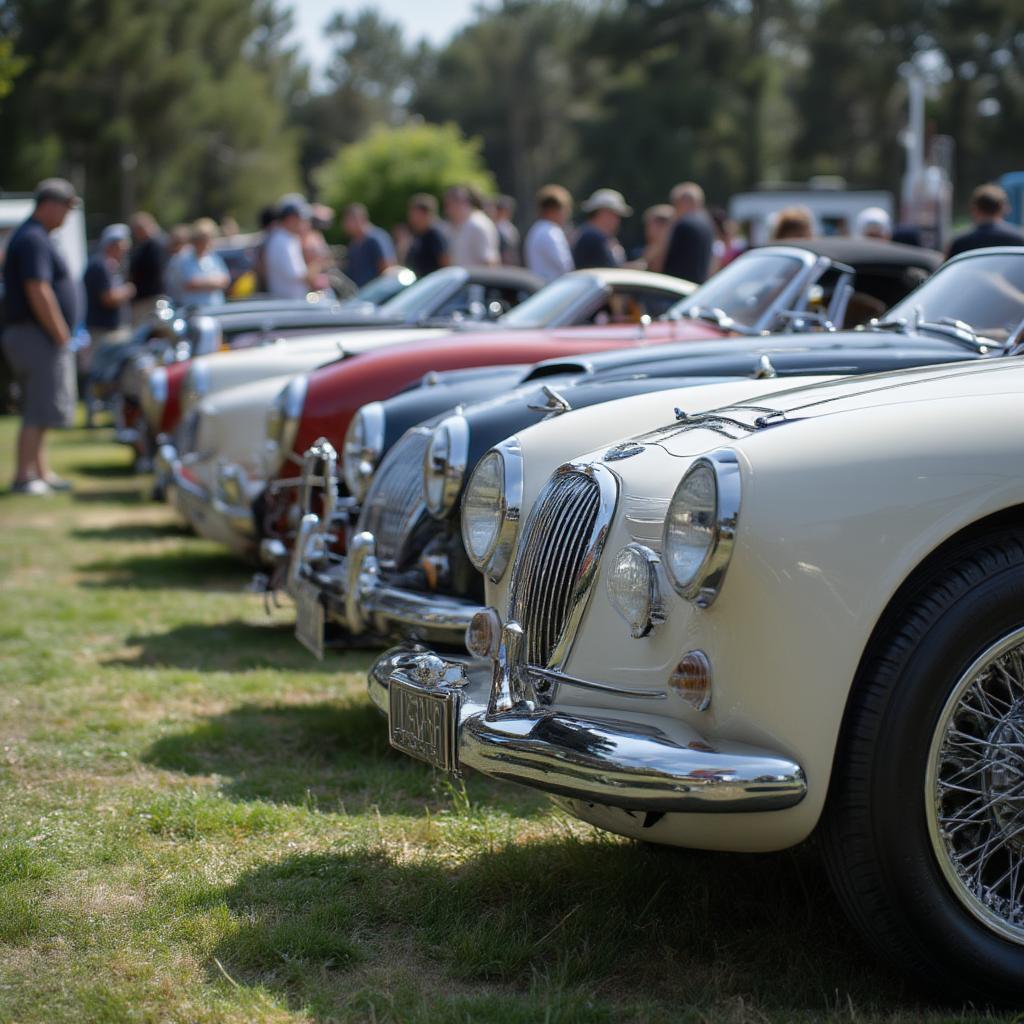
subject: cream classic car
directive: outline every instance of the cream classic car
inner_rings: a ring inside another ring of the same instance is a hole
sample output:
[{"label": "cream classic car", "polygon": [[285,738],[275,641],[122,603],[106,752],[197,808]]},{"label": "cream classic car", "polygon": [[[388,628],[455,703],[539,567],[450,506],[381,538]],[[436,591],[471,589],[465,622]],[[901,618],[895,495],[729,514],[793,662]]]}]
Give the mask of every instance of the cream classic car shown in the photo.
[{"label": "cream classic car", "polygon": [[[839,898],[872,945],[935,988],[981,999],[1018,999],[1024,991],[1024,424],[1024,362],[1011,358],[819,383],[699,412],[700,404],[667,412],[664,427],[566,462],[550,473],[549,449],[558,447],[559,421],[538,424],[499,446],[478,464],[462,503],[465,546],[488,578],[487,604],[467,629],[468,657],[451,657],[409,644],[383,654],[369,674],[370,697],[387,715],[391,744],[444,770],[470,768],[550,792],[578,817],[612,831],[655,842],[718,850],[768,851],[796,845],[817,830]],[[1019,253],[993,274],[991,261],[963,297],[963,317],[1000,344],[1021,339],[1024,280]]]}]

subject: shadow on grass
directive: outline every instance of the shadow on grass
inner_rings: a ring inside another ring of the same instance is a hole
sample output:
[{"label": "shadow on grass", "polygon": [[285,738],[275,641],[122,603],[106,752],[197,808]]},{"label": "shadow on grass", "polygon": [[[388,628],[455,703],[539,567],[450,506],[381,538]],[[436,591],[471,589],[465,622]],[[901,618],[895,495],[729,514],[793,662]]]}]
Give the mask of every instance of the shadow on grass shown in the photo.
[{"label": "shadow on grass", "polygon": [[183,549],[177,549],[170,551],[98,560],[79,567],[82,572],[102,574],[102,578],[83,581],[82,586],[94,588],[128,588],[151,589],[186,588],[207,591],[238,591],[241,599],[242,588],[252,579],[252,569],[230,554],[218,549],[206,552]]},{"label": "shadow on grass", "polygon": [[[335,701],[301,705],[243,705],[211,718],[196,728],[159,739],[141,756],[144,762],[163,769],[204,777],[215,775],[221,780],[221,793],[229,799],[309,806],[311,802],[322,811],[356,814],[374,813],[422,815],[424,811],[448,807],[452,799],[439,774],[389,747],[385,718],[361,694]],[[527,790],[497,783],[475,774],[467,780],[468,798],[520,814],[533,815],[548,805],[543,798]],[[353,656],[340,664],[364,674],[370,658]]]},{"label": "shadow on grass", "polygon": [[90,489],[86,490],[76,489],[72,494],[74,501],[82,503],[127,504],[135,505],[148,504],[152,501],[149,496],[150,491],[139,482],[135,482],[131,487],[115,489]]},{"label": "shadow on grass", "polygon": [[71,531],[71,535],[78,540],[119,541],[151,541],[169,538],[190,536],[190,530],[182,523],[148,523],[122,524],[100,528],[79,528]]},{"label": "shadow on grass", "polygon": [[[326,668],[302,647],[294,638],[294,627],[287,624],[236,620],[212,624],[186,623],[160,633],[136,634],[126,638],[126,645],[139,648],[138,653],[131,657],[107,660],[104,664],[113,667],[168,667],[201,670],[205,672],[269,669],[291,672],[306,672],[345,671],[344,664],[340,659],[333,659]],[[239,594],[239,601],[255,601],[255,596]],[[365,671],[366,662],[359,662],[361,671]]]},{"label": "shadow on grass", "polygon": [[[252,870],[224,892],[209,893],[210,902],[226,901],[238,925],[213,954],[237,981],[278,990],[323,1022],[363,999],[365,1019],[386,1020],[734,1020],[851,1019],[875,1008],[886,1018],[912,1006],[920,994],[867,953],[838,908],[814,848],[761,856],[679,851],[612,842],[597,834],[521,844],[479,853],[467,861],[417,860],[370,851],[299,855]],[[356,988],[349,968],[354,965],[388,984]]]},{"label": "shadow on grass", "polygon": [[135,475],[130,460],[119,463],[76,464],[73,469],[76,474],[87,477],[107,479],[134,479]]}]

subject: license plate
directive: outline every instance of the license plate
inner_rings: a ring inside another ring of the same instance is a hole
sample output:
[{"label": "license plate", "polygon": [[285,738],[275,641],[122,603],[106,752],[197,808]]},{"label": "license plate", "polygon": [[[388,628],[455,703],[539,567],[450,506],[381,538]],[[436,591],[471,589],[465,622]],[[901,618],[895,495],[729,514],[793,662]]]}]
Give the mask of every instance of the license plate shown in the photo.
[{"label": "license plate", "polygon": [[300,579],[295,581],[294,596],[296,608],[295,637],[316,657],[323,661],[325,622],[324,606],[321,602],[319,588],[308,581]]},{"label": "license plate", "polygon": [[451,691],[430,691],[408,685],[392,678],[389,685],[389,737],[391,745],[407,754],[448,772],[456,772],[458,765],[456,733],[459,695]]}]

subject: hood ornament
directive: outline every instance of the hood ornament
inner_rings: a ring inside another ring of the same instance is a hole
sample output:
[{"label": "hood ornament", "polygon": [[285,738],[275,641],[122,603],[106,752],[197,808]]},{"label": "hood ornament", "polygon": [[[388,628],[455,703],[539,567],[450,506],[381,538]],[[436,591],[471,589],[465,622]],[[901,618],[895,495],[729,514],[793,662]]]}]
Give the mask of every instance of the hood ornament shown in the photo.
[{"label": "hood ornament", "polygon": [[541,389],[547,400],[543,403],[529,403],[528,408],[533,411],[544,412],[551,416],[556,416],[572,410],[570,402],[555,389],[545,384]]}]

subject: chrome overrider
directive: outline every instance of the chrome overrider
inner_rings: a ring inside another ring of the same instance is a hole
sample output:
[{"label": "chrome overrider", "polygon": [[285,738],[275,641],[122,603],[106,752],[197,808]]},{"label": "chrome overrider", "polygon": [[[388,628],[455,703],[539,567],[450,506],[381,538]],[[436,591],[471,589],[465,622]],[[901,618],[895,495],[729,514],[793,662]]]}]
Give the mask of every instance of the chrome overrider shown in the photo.
[{"label": "chrome overrider", "polygon": [[[403,645],[385,652],[371,668],[368,679],[369,696],[378,708],[390,717],[389,691],[393,685],[452,703],[452,732],[442,766],[457,773],[468,766],[492,777],[513,781],[556,795],[634,811],[659,812],[745,812],[781,810],[798,804],[806,793],[806,779],[800,765],[775,753],[741,743],[709,741],[682,721],[638,713],[571,714],[544,703],[544,695],[538,696],[526,658],[526,636],[517,622],[503,623],[490,658],[443,657],[418,645]],[[602,686],[563,675],[560,686]]]},{"label": "chrome overrider", "polygon": [[[337,453],[327,440],[321,438],[305,453],[300,495],[302,514],[283,589],[293,596],[304,582],[318,586],[329,619],[354,636],[373,634],[408,636],[449,645],[461,645],[467,626],[481,605],[468,599],[436,593],[422,593],[388,584],[378,564],[375,536],[370,531],[354,532],[359,508],[353,498],[339,497]],[[317,487],[323,487],[323,515],[311,512],[311,497]],[[341,532],[346,536],[344,556],[333,550]]]},{"label": "chrome overrider", "polygon": [[482,608],[477,602],[457,596],[434,592],[422,593],[387,584],[381,575],[376,555],[375,539],[372,533],[360,532],[350,540],[346,560],[344,590],[342,594],[326,595],[328,609],[334,619],[343,622],[351,633],[356,636],[370,632],[386,635],[413,635],[418,639],[460,646],[472,618]]}]

